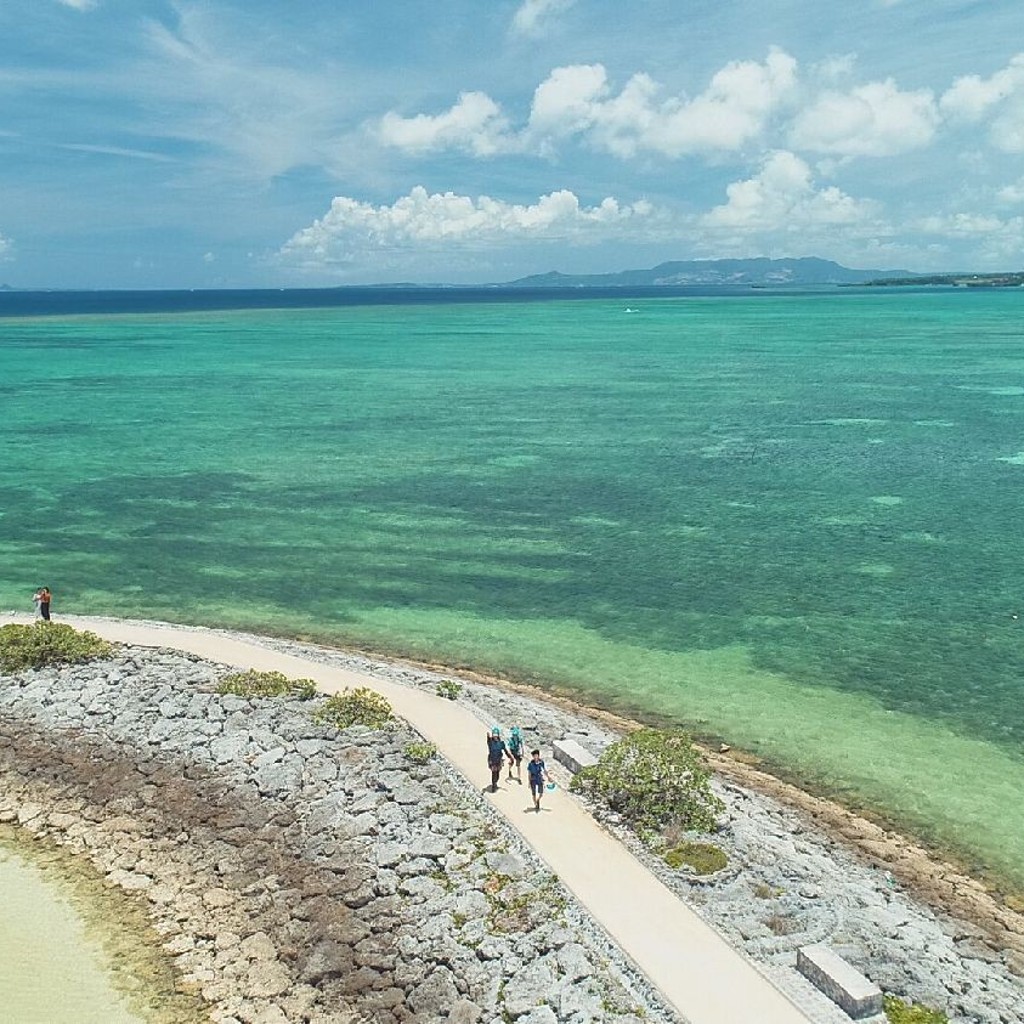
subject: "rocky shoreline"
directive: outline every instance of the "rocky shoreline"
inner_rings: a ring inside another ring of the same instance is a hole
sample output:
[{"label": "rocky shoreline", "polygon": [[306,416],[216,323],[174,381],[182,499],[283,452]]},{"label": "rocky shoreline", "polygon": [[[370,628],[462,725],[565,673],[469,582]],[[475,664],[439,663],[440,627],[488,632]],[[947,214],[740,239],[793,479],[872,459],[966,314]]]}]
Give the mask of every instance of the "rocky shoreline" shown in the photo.
[{"label": "rocky shoreline", "polygon": [[[227,669],[174,651],[121,648],[114,659],[71,668],[30,672],[0,679],[0,819],[87,856],[112,883],[144,900],[177,972],[179,992],[200,999],[207,1018],[226,1024],[428,1021],[576,1024],[672,1020],[671,1013],[510,828],[438,757],[419,765],[406,751],[419,737],[404,724],[389,732],[337,731],[313,724],[308,702],[243,699],[214,692]],[[750,789],[725,763],[717,787],[728,808],[716,841],[730,856],[730,868],[706,880],[671,870],[607,820],[681,897],[758,962],[784,988],[797,984],[791,965],[799,945],[825,940],[887,991],[945,1010],[956,1023],[1011,1024],[1024,1018],[1019,919],[1007,910],[1003,933],[942,914],[911,898],[898,871],[875,867],[797,810]],[[482,720],[518,724],[544,747],[568,735],[598,753],[626,724],[528,692],[466,679],[459,699],[477,707]],[[431,691],[450,674],[285,641],[246,639]]]}]

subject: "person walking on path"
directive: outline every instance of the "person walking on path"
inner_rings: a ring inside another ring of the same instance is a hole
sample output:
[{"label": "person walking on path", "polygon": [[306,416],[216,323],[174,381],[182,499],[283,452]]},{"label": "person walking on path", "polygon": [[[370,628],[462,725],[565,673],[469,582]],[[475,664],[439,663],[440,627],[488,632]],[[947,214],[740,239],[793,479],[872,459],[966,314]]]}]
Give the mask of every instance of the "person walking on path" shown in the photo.
[{"label": "person walking on path", "polygon": [[550,778],[547,772],[545,763],[541,758],[539,749],[534,749],[531,753],[531,759],[527,766],[531,793],[534,803],[535,811],[539,814],[541,801],[544,792],[545,782],[550,782]]},{"label": "person walking on path", "polygon": [[507,756],[511,767],[513,759],[501,737],[501,729],[497,726],[493,726],[487,737],[488,757],[488,764],[491,774],[491,793],[496,792],[504,761]]},{"label": "person walking on path", "polygon": [[[525,746],[521,731],[519,726],[513,726],[511,730],[507,746],[509,754],[514,761],[517,782],[521,785],[522,781],[521,774],[521,768],[525,750]],[[512,772],[513,764],[510,760],[508,778],[511,781],[513,777]]]},{"label": "person walking on path", "polygon": [[43,586],[39,592],[39,610],[43,621],[50,622],[50,613],[51,593],[48,587]]}]

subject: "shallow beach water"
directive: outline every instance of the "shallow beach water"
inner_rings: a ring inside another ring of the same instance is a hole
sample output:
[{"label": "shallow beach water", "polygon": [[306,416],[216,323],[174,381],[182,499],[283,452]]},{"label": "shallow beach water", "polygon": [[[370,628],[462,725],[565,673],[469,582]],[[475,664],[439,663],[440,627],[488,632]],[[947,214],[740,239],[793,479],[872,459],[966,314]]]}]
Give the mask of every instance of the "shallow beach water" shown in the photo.
[{"label": "shallow beach water", "polygon": [[55,608],[277,631],[478,668],[564,690],[614,710],[677,720],[751,750],[792,777],[885,816],[1023,886],[1024,842],[1018,795],[1024,788],[1023,555],[1016,530],[1024,446],[1024,357],[1019,356],[1019,294],[848,294],[460,305],[17,319],[0,321],[0,392],[4,400],[0,607],[25,607],[37,584],[55,589]]},{"label": "shallow beach water", "polygon": [[0,998],[4,1019],[21,1024],[56,1024],[63,1021],[79,1024],[141,1024],[142,1020],[131,1011],[124,997],[111,986],[106,955],[70,902],[70,890],[0,841],[0,961]]}]

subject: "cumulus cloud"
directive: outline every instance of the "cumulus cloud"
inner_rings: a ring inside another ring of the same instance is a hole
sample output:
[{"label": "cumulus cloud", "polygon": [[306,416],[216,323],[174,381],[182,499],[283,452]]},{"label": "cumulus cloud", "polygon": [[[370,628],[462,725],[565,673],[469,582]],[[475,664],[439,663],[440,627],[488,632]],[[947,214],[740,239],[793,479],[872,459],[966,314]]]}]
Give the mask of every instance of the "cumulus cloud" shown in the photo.
[{"label": "cumulus cloud", "polygon": [[532,205],[512,204],[486,196],[475,198],[450,192],[430,194],[419,185],[390,205],[376,206],[343,196],[334,198],[326,215],[298,232],[281,248],[282,257],[304,264],[321,265],[351,260],[353,253],[400,249],[482,249],[525,240],[581,242],[604,239],[650,217],[654,211],[645,201],[625,205],[610,197],[593,207],[583,207],[574,192],[562,190],[543,195]]},{"label": "cumulus cloud", "polygon": [[1010,205],[1015,205],[1024,203],[1024,177],[1016,182],[1005,186],[997,191],[996,197],[999,202]]},{"label": "cumulus cloud", "polygon": [[847,92],[827,91],[794,118],[788,140],[794,148],[844,157],[882,157],[896,155],[924,147],[932,141],[939,121],[939,113],[931,90],[903,91],[890,79],[859,86]]},{"label": "cumulus cloud", "polygon": [[970,253],[968,260],[976,266],[980,265],[1010,268],[1018,264],[1020,255],[1021,239],[1024,235],[1024,217],[1018,216],[1003,218],[986,213],[966,212],[956,212],[930,216],[907,226],[909,231],[917,231],[924,235],[932,235],[951,242],[963,251]]},{"label": "cumulus cloud", "polygon": [[986,79],[976,75],[963,76],[955,80],[952,86],[942,97],[940,103],[943,113],[952,118],[959,118],[969,121],[978,121],[994,106],[1024,90],[1024,54],[1016,54],[1007,66]]},{"label": "cumulus cloud", "polygon": [[573,6],[576,0],[524,0],[514,15],[512,23],[512,31],[516,34],[526,36],[538,36],[549,23],[553,17]]},{"label": "cumulus cloud", "polygon": [[764,62],[734,61],[717,71],[702,94],[691,98],[676,96],[661,98],[661,87],[646,73],[635,74],[617,95],[613,93],[603,65],[573,65],[555,69],[535,91],[527,134],[544,147],[552,140],[573,135],[585,135],[592,144],[621,157],[630,157],[644,150],[675,157],[693,153],[736,150],[763,132],[768,120],[792,92],[796,81],[796,60],[774,47]]},{"label": "cumulus cloud", "polygon": [[422,114],[407,118],[390,111],[381,120],[377,130],[378,139],[385,145],[416,153],[420,153],[449,148],[464,149],[478,156],[489,156],[512,147],[512,141],[508,135],[508,122],[497,103],[482,92],[465,92],[460,95],[457,103],[444,113],[434,116]]},{"label": "cumulus cloud", "polygon": [[988,131],[990,142],[997,149],[1011,153],[1024,152],[1024,54],[1016,54],[1007,66],[986,79],[976,75],[963,76],[955,80],[953,85],[941,98],[940,105],[942,112],[953,122],[977,123],[988,116],[993,117]]},{"label": "cumulus cloud", "polygon": [[812,230],[816,228],[861,225],[875,215],[875,205],[869,201],[855,199],[833,186],[816,188],[808,165],[795,154],[785,151],[776,151],[766,156],[758,174],[749,179],[732,183],[726,188],[727,202],[713,209],[703,217],[701,223],[706,228],[745,232],[781,231],[788,232]]}]

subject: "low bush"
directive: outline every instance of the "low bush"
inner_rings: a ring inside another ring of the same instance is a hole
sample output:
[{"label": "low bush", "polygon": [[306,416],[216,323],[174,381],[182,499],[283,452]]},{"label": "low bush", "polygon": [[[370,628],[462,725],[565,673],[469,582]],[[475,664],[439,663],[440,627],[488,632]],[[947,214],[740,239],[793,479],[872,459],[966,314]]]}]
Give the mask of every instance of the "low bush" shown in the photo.
[{"label": "low bush", "polygon": [[89,631],[79,631],[66,624],[40,622],[32,625],[9,624],[0,628],[0,670],[9,673],[35,668],[65,664],[74,664],[112,656],[113,645]]},{"label": "low bush", "polygon": [[245,697],[296,697],[300,699],[311,699],[316,693],[316,683],[309,678],[290,679],[281,672],[249,670],[244,672],[236,672],[224,677],[218,685],[218,693],[235,695]]},{"label": "low bush", "polygon": [[368,688],[362,687],[352,690],[347,689],[328,698],[314,713],[314,719],[317,723],[331,725],[340,730],[356,725],[361,725],[376,729],[383,728],[393,721],[394,715],[390,704],[385,697]]},{"label": "low bush", "polygon": [[443,680],[437,683],[436,690],[437,695],[452,700],[456,700],[463,688],[461,683],[451,680]]},{"label": "low bush", "polygon": [[437,752],[437,748],[434,744],[426,742],[414,742],[407,745],[404,749],[405,756],[417,764],[425,764],[429,762]]},{"label": "low bush", "polygon": [[890,1024],[949,1024],[949,1018],[945,1013],[927,1007],[921,1004],[905,1002],[896,996],[886,994],[884,998],[884,1008],[886,1016]]},{"label": "low bush", "polygon": [[644,728],[630,734],[606,749],[597,764],[583,769],[573,777],[572,788],[604,802],[641,834],[660,833],[667,829],[704,832],[712,831],[724,806],[710,789],[710,773],[700,753],[693,745],[688,735],[681,731]]},{"label": "low bush", "polygon": [[666,863],[675,870],[687,866],[698,875],[707,875],[724,869],[728,863],[727,855],[723,850],[713,844],[693,842],[683,842],[666,851],[663,856]]}]

